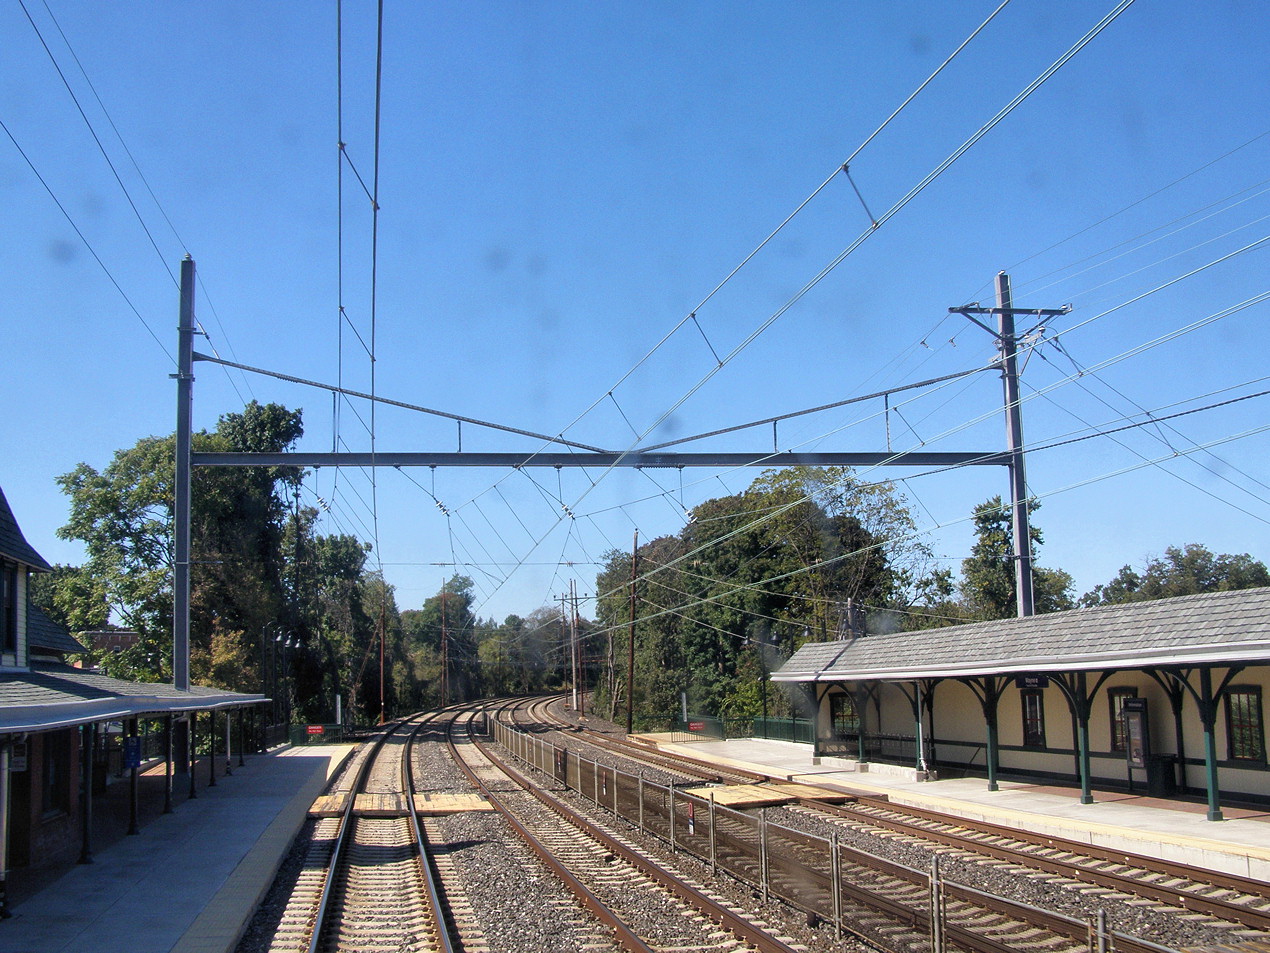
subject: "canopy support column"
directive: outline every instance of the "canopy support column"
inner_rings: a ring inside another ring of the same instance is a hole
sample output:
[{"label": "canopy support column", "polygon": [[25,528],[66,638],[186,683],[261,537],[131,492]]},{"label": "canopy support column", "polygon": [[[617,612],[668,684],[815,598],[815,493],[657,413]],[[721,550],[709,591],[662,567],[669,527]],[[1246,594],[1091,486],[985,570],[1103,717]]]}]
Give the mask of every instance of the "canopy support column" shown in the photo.
[{"label": "canopy support column", "polygon": [[173,813],[173,751],[174,717],[170,714],[164,717],[164,754],[165,770],[163,814]]},{"label": "canopy support column", "polygon": [[196,722],[197,712],[191,711],[187,715],[185,736],[187,740],[188,763],[186,765],[189,777],[189,784],[188,799],[193,800],[197,798],[196,781],[196,766],[197,762],[196,745]]},{"label": "canopy support column", "polygon": [[7,862],[9,835],[9,827],[8,823],[10,803],[11,777],[10,772],[11,741],[6,737],[0,744],[0,920],[9,919],[12,915],[8,908],[7,889]]},{"label": "canopy support column", "polygon": [[1090,699],[1087,689],[1086,673],[1080,671],[1075,678],[1075,696],[1074,701],[1076,710],[1081,791],[1080,804],[1092,804],[1090,745],[1089,739]]},{"label": "canopy support column", "polygon": [[[129,826],[126,834],[131,835],[139,835],[138,812],[139,782],[139,765],[130,766],[129,790]],[[138,728],[138,719],[134,718],[129,721],[129,738],[136,739],[133,743],[140,749],[140,738]]]},{"label": "canopy support column", "polygon": [[216,725],[215,710],[209,710],[209,777],[208,788],[217,786],[215,771],[216,755],[215,751],[216,735]]},{"label": "canopy support column", "polygon": [[78,864],[89,864],[93,862],[91,843],[94,755],[96,724],[86,724],[81,727],[81,851]]},{"label": "canopy support column", "polygon": [[1206,666],[1199,670],[1200,686],[1199,712],[1204,735],[1208,811],[1207,816],[1208,821],[1222,821],[1224,817],[1220,807],[1218,773],[1215,738],[1216,700],[1213,693],[1211,668]]}]

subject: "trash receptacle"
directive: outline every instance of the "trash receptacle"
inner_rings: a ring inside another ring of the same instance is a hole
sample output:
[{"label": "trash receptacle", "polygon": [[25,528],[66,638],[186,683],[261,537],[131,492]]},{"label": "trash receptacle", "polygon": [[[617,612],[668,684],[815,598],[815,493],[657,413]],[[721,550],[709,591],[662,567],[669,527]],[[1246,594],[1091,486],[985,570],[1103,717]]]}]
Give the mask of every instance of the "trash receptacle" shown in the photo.
[{"label": "trash receptacle", "polygon": [[1175,777],[1175,758],[1170,755],[1156,755],[1150,757],[1147,763],[1147,794],[1152,797],[1169,797],[1175,794],[1176,790]]}]

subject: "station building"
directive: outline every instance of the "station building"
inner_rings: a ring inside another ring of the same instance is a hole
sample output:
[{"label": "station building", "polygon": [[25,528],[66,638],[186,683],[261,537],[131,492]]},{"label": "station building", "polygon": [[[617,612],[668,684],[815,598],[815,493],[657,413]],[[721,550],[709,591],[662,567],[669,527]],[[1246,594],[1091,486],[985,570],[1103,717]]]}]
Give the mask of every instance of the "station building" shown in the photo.
[{"label": "station building", "polygon": [[[12,867],[91,860],[90,837],[93,799],[106,785],[108,770],[103,741],[108,733],[121,742],[124,737],[137,740],[130,746],[135,818],[136,772],[142,756],[139,728],[143,721],[162,729],[149,735],[164,740],[154,758],[165,762],[170,794],[172,774],[190,772],[189,763],[174,764],[172,754],[175,721],[187,722],[202,712],[215,732],[216,713],[236,711],[241,712],[267,700],[263,697],[196,686],[184,691],[163,683],[128,682],[67,664],[67,656],[85,652],[85,647],[28,600],[30,574],[52,568],[25,539],[4,495],[0,489],[0,917],[7,915],[5,882]],[[226,752],[231,738],[228,718],[224,719]]]},{"label": "station building", "polygon": [[771,678],[804,689],[814,706],[816,756],[843,759],[864,771],[871,762],[901,765],[922,777],[983,775],[993,790],[1000,779],[1081,785],[1083,802],[1092,801],[1091,788],[1131,789],[1157,796],[1197,796],[1207,798],[1209,820],[1221,820],[1221,802],[1270,803],[1270,769],[1266,758],[1264,697],[1270,692],[1270,588],[1202,594],[883,635],[871,635],[804,645]]}]

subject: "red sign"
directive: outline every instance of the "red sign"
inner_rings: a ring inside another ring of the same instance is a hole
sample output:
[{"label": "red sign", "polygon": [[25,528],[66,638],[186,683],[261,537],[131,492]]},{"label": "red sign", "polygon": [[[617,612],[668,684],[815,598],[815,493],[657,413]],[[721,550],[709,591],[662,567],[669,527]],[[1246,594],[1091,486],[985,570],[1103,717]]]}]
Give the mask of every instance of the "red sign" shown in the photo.
[{"label": "red sign", "polygon": [[705,728],[705,723],[702,721],[691,721],[687,723],[689,732],[702,732]]},{"label": "red sign", "polygon": [[320,735],[324,734],[324,726],[319,724],[320,725],[308,725],[306,730],[309,735]]}]

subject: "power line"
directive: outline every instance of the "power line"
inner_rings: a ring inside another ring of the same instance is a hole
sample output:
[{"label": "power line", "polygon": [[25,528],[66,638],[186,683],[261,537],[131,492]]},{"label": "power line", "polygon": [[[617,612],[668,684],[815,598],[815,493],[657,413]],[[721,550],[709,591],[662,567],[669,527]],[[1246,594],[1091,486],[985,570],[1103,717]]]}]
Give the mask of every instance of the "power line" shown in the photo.
[{"label": "power line", "polygon": [[146,330],[175,367],[177,362],[175,358],[134,304],[52,189],[4,122],[0,119],[0,127],[5,133],[76,234],[102,270],[105,275]]}]

